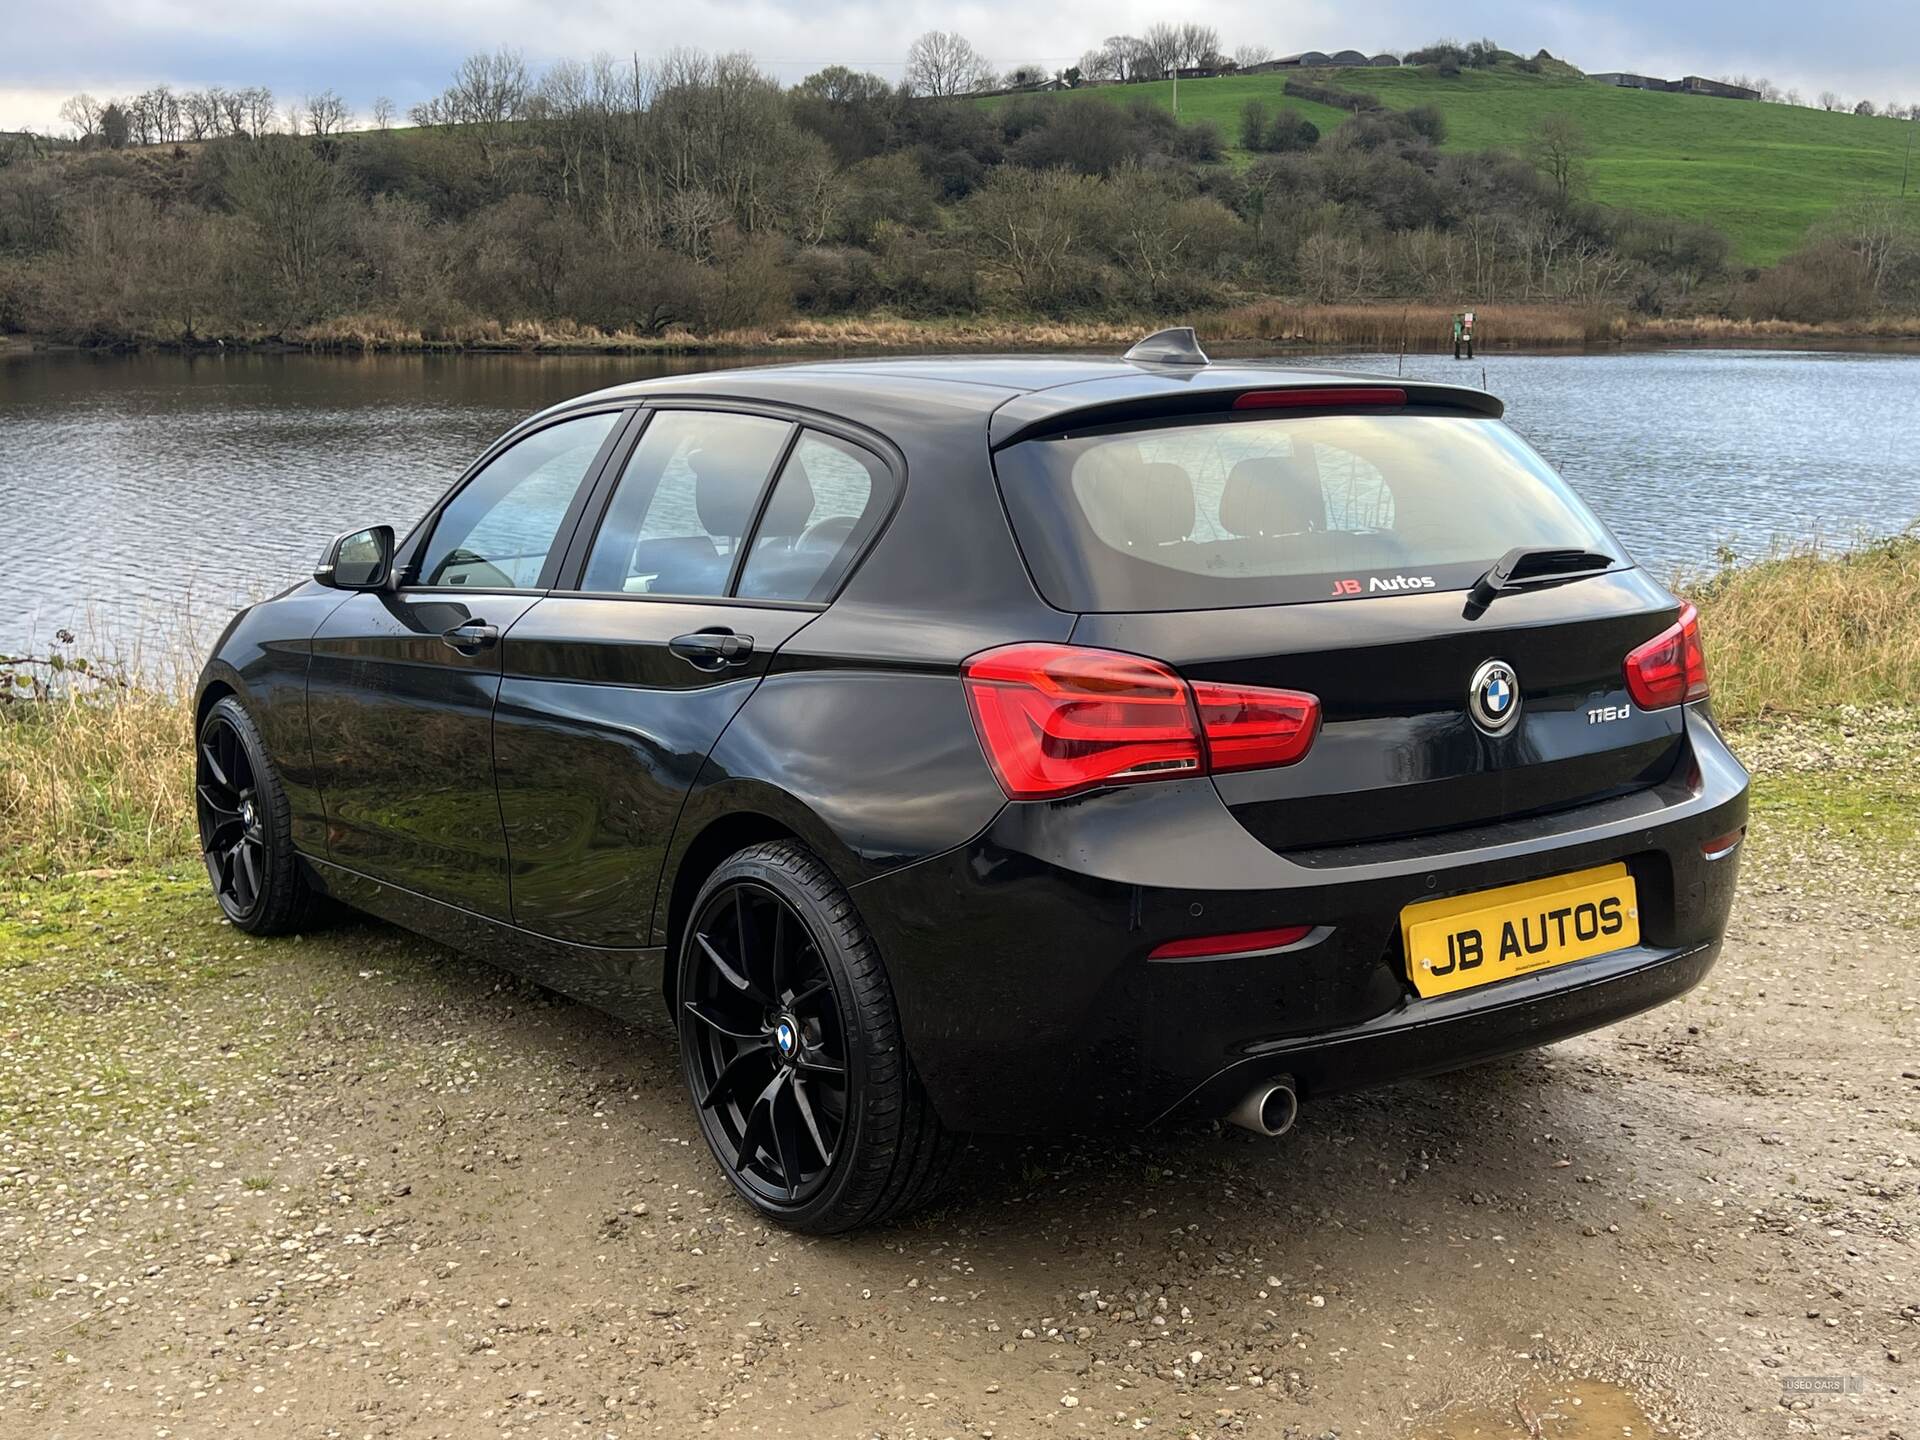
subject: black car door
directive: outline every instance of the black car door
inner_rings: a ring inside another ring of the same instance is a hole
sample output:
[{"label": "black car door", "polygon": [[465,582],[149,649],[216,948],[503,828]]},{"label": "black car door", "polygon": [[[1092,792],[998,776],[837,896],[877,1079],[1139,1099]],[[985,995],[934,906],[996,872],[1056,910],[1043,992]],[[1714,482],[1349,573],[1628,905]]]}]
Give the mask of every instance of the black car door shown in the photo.
[{"label": "black car door", "polygon": [[493,773],[491,729],[501,670],[501,640],[549,587],[604,459],[629,412],[614,409],[566,416],[518,437],[486,459],[416,532],[396,559],[397,589],[354,595],[331,614],[314,637],[307,696],[316,773],[326,813],[328,858],[338,865],[492,918],[510,916],[505,851]]},{"label": "black car door", "polygon": [[661,867],[682,802],[711,748],[781,647],[819,612],[892,503],[894,477],[877,456],[845,440],[766,415],[665,407],[653,413],[623,470],[604,479],[605,513],[597,528],[583,524],[567,574],[575,587],[540,599],[504,640],[504,675],[494,726],[495,767],[511,865],[514,920],[523,927],[573,943],[617,947],[647,944]]}]

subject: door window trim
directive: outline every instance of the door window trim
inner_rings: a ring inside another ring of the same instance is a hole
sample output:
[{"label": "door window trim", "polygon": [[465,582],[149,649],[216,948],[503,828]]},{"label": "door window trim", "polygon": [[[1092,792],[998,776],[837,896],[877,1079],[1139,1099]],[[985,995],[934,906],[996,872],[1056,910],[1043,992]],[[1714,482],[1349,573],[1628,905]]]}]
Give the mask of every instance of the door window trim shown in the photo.
[{"label": "door window trim", "polygon": [[[843,419],[799,407],[715,397],[676,395],[641,400],[637,408],[641,413],[622,442],[617,459],[604,459],[595,486],[596,494],[577,527],[558,575],[552,580],[549,592],[561,597],[646,603],[697,604],[821,612],[834,602],[889,527],[900,506],[906,483],[906,461],[889,441]],[[590,553],[610,510],[612,499],[653,413],[672,410],[745,415],[785,421],[792,427],[758,493],[750,526],[731,565],[724,595],[678,595],[580,589]],[[817,602],[738,596],[736,592],[753,542],[781,475],[798,445],[809,429],[844,441],[874,456],[892,480],[886,510],[840,575],[831,594]]]},{"label": "door window trim", "polygon": [[[449,594],[542,594],[551,592],[570,557],[572,542],[592,496],[598,489],[609,460],[635,425],[636,404],[629,402],[586,406],[553,414],[509,431],[482,453],[409,532],[396,551],[393,565],[394,591],[414,595]],[[540,574],[532,586],[486,587],[417,584],[417,564],[444,511],[499,457],[523,441],[554,426],[599,415],[612,415],[616,419],[586,468],[557,527]]]}]

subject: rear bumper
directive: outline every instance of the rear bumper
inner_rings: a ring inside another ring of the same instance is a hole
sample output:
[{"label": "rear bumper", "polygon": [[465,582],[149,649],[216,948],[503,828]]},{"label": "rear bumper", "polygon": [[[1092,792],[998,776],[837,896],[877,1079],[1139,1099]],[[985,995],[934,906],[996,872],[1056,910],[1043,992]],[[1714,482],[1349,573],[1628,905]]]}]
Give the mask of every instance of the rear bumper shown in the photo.
[{"label": "rear bumper", "polygon": [[[1286,855],[1265,848],[1236,821],[1207,780],[1139,786],[1052,803],[1011,805],[969,845],[859,885],[852,893],[885,956],[914,1063],[944,1121],[959,1128],[1022,1134],[1148,1124],[1176,1109],[1219,1116],[1261,1079],[1291,1073],[1304,1097],[1458,1067],[1602,1026],[1675,997],[1699,982],[1717,957],[1732,901],[1739,853],[1709,861],[1702,843],[1745,825],[1747,777],[1701,710],[1687,715],[1687,748],[1666,784],[1575,810],[1416,839]],[[1405,905],[1615,862],[1626,862],[1640,892],[1642,943],[1635,948],[1433,999],[1417,998],[1406,978],[1397,918]],[[1171,962],[1146,958],[1166,940],[1296,924],[1318,927],[1301,944],[1269,954]]]}]

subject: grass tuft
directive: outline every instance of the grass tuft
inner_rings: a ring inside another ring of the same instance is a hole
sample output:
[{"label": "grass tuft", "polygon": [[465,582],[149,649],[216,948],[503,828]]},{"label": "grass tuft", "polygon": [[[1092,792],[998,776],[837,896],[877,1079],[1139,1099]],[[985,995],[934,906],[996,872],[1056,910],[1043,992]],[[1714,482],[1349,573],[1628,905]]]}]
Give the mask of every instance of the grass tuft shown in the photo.
[{"label": "grass tuft", "polygon": [[1813,543],[1777,552],[1754,564],[1727,567],[1707,577],[1678,579],[1675,588],[1692,598],[1701,611],[1716,713],[1734,724],[1832,713],[1838,705],[1911,707],[1920,705],[1920,619],[1914,599],[1920,592],[1920,526],[1899,535],[1845,550]]},{"label": "grass tuft", "polygon": [[192,664],[162,666],[159,679],[133,666],[90,662],[58,648],[38,658],[0,657],[0,833],[0,872],[65,872],[173,859],[192,853]]}]

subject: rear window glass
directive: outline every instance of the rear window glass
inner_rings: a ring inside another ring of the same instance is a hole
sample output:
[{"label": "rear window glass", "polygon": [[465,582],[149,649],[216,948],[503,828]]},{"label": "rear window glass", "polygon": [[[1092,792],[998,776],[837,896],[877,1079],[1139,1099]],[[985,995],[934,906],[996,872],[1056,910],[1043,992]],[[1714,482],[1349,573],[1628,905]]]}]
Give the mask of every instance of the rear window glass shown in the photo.
[{"label": "rear window glass", "polygon": [[1027,441],[1000,453],[995,464],[1019,542],[1044,596],[1059,608],[1076,611],[1139,611],[1238,607],[1468,587],[1500,556],[1517,545],[1553,545],[1623,555],[1600,522],[1520,437],[1498,420],[1447,415],[1398,414],[1265,418],[1062,435]]}]

